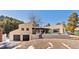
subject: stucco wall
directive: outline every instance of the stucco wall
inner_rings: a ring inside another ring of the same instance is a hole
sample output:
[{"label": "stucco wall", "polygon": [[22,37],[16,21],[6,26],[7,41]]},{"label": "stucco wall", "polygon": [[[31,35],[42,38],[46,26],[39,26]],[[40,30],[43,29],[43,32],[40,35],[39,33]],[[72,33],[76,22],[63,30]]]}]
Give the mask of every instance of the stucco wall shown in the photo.
[{"label": "stucco wall", "polygon": [[[30,40],[31,38],[32,29],[31,25],[25,24],[20,24],[18,29],[15,30],[10,32],[9,35],[9,39],[12,40],[13,40],[13,36],[15,35],[19,35],[22,37],[20,39],[22,40],[24,38],[21,36],[25,35],[30,35]],[[29,30],[27,32],[27,27]],[[21,29],[24,28],[24,30]]]},{"label": "stucco wall", "polygon": [[64,32],[64,28],[63,24],[59,24],[61,25],[52,25],[45,28],[49,28],[53,30],[54,29],[59,29],[59,31],[62,35]]}]

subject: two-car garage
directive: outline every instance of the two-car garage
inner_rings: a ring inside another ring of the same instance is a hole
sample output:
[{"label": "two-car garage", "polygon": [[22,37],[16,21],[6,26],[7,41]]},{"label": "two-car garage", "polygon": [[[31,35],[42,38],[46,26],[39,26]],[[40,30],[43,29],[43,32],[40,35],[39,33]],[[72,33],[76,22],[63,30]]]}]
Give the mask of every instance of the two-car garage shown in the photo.
[{"label": "two-car garage", "polygon": [[14,41],[29,41],[29,35],[22,35],[23,40],[21,40],[21,35],[14,35],[13,38]]}]

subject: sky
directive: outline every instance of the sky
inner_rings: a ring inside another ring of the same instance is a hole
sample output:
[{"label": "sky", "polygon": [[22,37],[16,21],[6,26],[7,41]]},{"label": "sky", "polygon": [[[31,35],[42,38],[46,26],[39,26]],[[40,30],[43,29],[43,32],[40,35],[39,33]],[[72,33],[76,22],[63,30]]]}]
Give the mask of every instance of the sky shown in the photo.
[{"label": "sky", "polygon": [[8,16],[11,17],[21,20],[25,22],[29,22],[29,18],[32,14],[36,16],[42,20],[40,22],[44,24],[50,23],[51,24],[62,23],[63,22],[67,23],[67,20],[69,16],[70,16],[72,12],[77,12],[79,15],[79,10],[0,10],[0,15]]}]

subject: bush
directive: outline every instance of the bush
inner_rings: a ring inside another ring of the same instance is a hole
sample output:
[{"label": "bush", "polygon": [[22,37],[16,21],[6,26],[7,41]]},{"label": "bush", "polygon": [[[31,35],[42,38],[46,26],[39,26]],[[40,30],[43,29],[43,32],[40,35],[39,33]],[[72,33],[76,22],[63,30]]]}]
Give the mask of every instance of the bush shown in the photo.
[{"label": "bush", "polygon": [[75,35],[79,36],[79,30],[75,30],[74,33]]}]

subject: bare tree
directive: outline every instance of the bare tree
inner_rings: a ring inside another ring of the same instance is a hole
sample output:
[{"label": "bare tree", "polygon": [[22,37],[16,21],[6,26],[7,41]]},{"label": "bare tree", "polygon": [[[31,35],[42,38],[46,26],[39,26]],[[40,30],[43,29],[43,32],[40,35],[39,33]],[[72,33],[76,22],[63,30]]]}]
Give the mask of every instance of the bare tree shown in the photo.
[{"label": "bare tree", "polygon": [[40,17],[36,15],[34,15],[32,14],[29,18],[31,22],[33,22],[37,25],[35,26],[40,26],[41,22],[42,24]]}]

